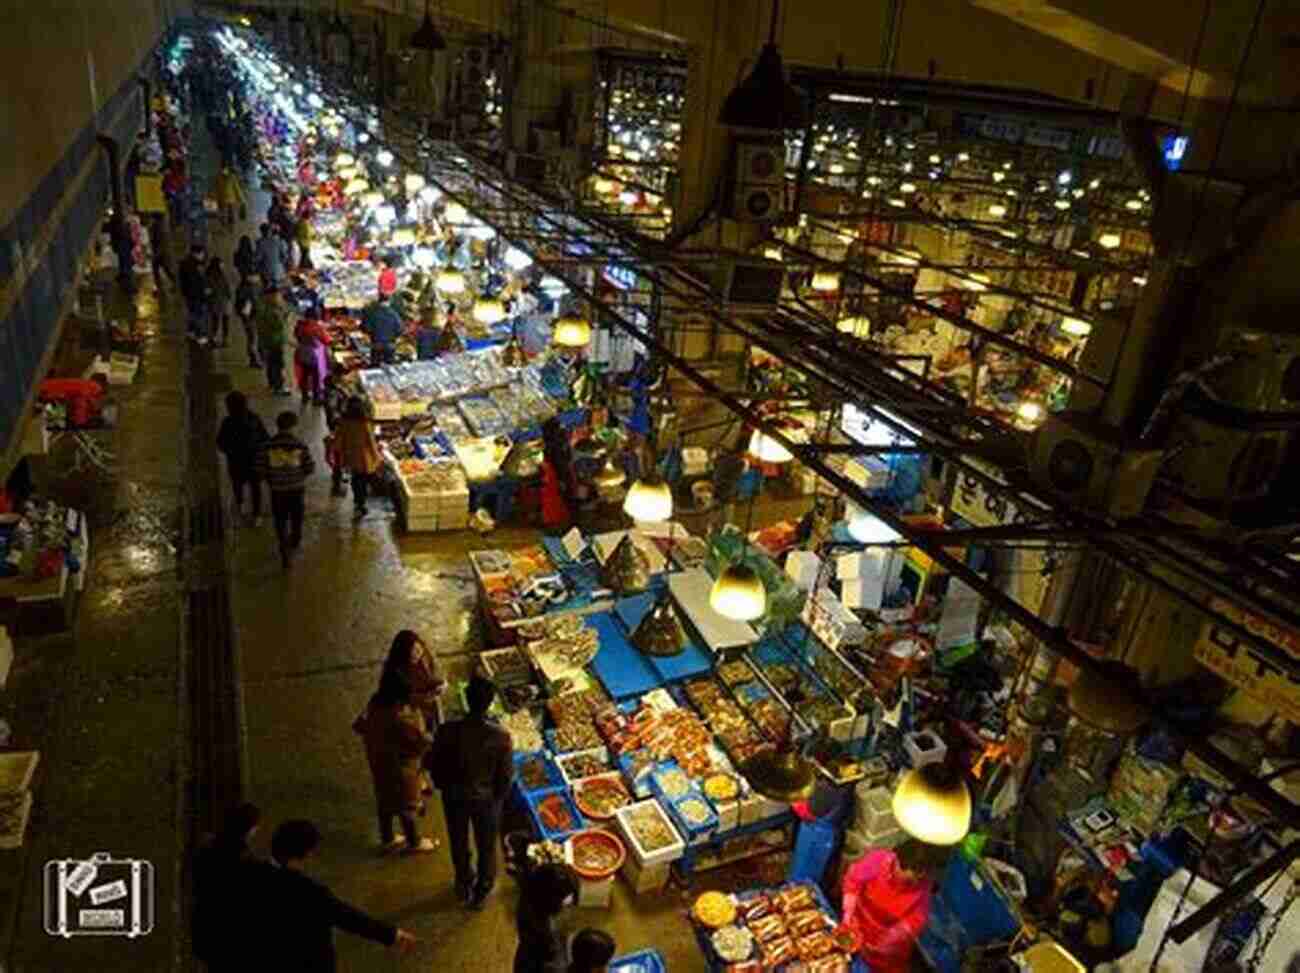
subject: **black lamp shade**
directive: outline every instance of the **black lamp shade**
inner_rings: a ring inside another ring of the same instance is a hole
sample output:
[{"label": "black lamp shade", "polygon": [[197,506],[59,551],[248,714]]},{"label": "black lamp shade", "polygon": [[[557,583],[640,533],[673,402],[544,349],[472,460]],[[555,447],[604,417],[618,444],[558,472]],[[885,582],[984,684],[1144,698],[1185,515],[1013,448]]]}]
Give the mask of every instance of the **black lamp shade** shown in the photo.
[{"label": "black lamp shade", "polygon": [[412,49],[427,51],[438,51],[446,49],[446,40],[436,27],[426,9],[424,19],[420,26],[411,36],[409,40],[409,45]]},{"label": "black lamp shade", "polygon": [[753,71],[726,98],[719,117],[719,123],[729,126],[773,131],[802,128],[808,124],[809,116],[804,100],[799,91],[787,82],[780,54],[773,42],[764,45]]}]

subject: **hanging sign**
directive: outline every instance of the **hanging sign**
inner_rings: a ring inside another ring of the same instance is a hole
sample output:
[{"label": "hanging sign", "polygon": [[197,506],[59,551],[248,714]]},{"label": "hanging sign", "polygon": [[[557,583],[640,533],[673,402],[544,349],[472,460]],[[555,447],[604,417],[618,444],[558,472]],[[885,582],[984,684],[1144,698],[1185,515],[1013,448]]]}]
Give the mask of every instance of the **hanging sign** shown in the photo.
[{"label": "hanging sign", "polygon": [[[1239,640],[1236,635],[1207,620],[1193,651],[1196,660],[1225,680],[1276,711],[1282,717],[1294,723],[1300,722],[1300,684],[1285,670],[1265,657],[1252,646]],[[1229,618],[1278,647],[1296,661],[1300,661],[1300,635],[1272,624],[1217,598],[1211,598],[1210,608]]]},{"label": "hanging sign", "polygon": [[166,202],[162,188],[162,176],[153,174],[137,174],[135,183],[136,195],[136,210],[141,213],[158,213],[165,214],[167,210]]},{"label": "hanging sign", "polygon": [[[959,516],[973,527],[988,527],[1014,523],[1018,518],[1018,510],[1005,497],[989,492],[982,481],[970,473],[959,469],[956,475],[956,482],[950,507],[951,512]],[[967,457],[965,461],[984,470],[984,466]]]}]

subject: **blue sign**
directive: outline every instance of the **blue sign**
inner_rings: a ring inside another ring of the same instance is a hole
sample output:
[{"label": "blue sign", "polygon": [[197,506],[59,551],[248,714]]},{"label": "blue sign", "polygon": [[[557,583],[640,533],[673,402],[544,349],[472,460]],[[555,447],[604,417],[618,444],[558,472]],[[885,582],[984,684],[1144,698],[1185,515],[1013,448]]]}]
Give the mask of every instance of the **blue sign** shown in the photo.
[{"label": "blue sign", "polygon": [[631,290],[637,286],[637,275],[633,269],[614,264],[608,264],[604,269],[604,276],[611,285],[622,290]]},{"label": "blue sign", "polygon": [[1175,136],[1171,135],[1165,137],[1163,141],[1163,154],[1166,166],[1170,171],[1179,170],[1190,141],[1188,136]]}]

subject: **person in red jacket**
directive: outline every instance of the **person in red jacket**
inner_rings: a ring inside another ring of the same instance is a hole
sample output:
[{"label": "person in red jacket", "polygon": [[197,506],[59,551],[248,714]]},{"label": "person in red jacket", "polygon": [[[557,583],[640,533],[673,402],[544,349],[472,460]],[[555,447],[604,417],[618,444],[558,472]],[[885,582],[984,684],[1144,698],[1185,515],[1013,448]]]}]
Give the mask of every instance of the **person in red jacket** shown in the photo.
[{"label": "person in red jacket", "polygon": [[389,297],[397,290],[397,275],[390,263],[386,260],[379,261],[380,269],[378,280],[378,292],[381,297]]},{"label": "person in red jacket", "polygon": [[842,914],[845,924],[853,928],[860,938],[859,953],[874,973],[908,973],[915,941],[927,924],[935,881],[951,849],[929,845],[910,839],[894,850],[877,849],[870,851],[848,869],[843,880]]}]

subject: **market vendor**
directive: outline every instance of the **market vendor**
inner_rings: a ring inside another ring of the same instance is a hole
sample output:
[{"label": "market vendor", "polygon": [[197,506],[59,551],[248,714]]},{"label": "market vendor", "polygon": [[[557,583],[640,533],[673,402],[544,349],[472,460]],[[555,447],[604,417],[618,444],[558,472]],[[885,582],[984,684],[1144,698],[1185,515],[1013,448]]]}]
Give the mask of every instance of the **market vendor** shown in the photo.
[{"label": "market vendor", "polygon": [[789,869],[788,882],[809,881],[820,884],[831,860],[838,850],[842,841],[844,825],[852,805],[852,789],[819,779],[810,800],[793,804],[792,809],[800,821]]},{"label": "market vendor", "polygon": [[851,927],[859,938],[859,954],[868,964],[873,973],[907,973],[914,944],[928,921],[931,897],[936,881],[952,849],[926,844],[913,839],[892,850],[878,848],[868,852],[848,869],[843,880],[842,913],[845,925]]},{"label": "market vendor", "polygon": [[366,307],[362,314],[361,321],[362,330],[369,336],[371,343],[371,355],[372,365],[377,366],[392,362],[396,342],[403,329],[403,322],[391,306],[388,296],[381,293],[376,300]]}]

